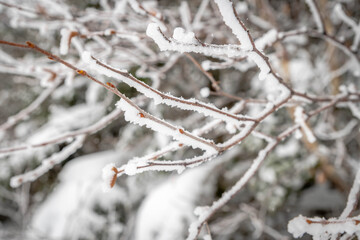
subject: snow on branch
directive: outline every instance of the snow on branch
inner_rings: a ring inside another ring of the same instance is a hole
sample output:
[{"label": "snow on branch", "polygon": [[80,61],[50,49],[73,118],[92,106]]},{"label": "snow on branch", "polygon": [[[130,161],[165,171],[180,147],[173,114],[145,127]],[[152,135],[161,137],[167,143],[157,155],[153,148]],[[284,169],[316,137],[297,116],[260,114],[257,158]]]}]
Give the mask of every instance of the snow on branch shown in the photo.
[{"label": "snow on branch", "polygon": [[[181,53],[188,52],[193,52],[203,54],[207,56],[215,57],[222,56],[226,56],[230,58],[237,57],[243,57],[244,53],[239,46],[235,45],[221,45],[201,43],[197,40],[196,41],[186,42],[178,41],[174,39],[166,37],[160,28],[158,24],[154,23],[150,23],[147,28],[146,33],[149,37],[153,39],[160,49],[162,51],[176,51]],[[195,36],[194,33],[187,32],[187,36]],[[183,36],[178,39],[184,40]],[[175,37],[177,37],[178,33],[175,33]]]},{"label": "snow on branch", "polygon": [[[239,20],[233,7],[231,1],[225,0],[223,1],[215,1],[217,4],[225,22],[233,31],[243,45],[241,45],[241,49],[246,56],[253,61],[254,61],[260,70],[259,79],[262,80],[267,79],[271,84],[273,89],[282,92],[279,94],[275,94],[279,97],[274,102],[278,103],[290,96],[290,91],[288,86],[283,82],[282,78],[274,73],[267,57],[257,49],[253,40],[248,30],[243,23]],[[214,49],[210,46],[197,44],[179,43],[175,43],[164,35],[156,24],[152,23],[148,25],[147,31],[147,35],[154,40],[162,51],[170,50],[182,52],[194,52],[206,54],[202,49]],[[222,53],[226,53],[225,49]],[[272,35],[271,38],[275,38]]]},{"label": "snow on branch", "polygon": [[288,227],[288,231],[296,238],[302,237],[306,233],[310,235],[315,239],[329,239],[333,237],[337,237],[340,234],[347,234],[351,235],[356,234],[360,234],[360,230],[359,226],[360,222],[360,217],[348,218],[344,220],[340,219],[335,219],[337,218],[327,220],[323,218],[308,218],[301,215],[289,221]]},{"label": "snow on branch", "polygon": [[230,27],[235,36],[239,39],[240,43],[241,49],[247,51],[252,51],[253,49],[253,43],[250,38],[248,30],[246,30],[245,26],[237,16],[235,9],[232,2],[228,0],[215,0],[215,2],[218,6],[221,14],[226,25]]},{"label": "snow on branch", "polygon": [[351,47],[352,51],[358,51],[358,47],[360,40],[360,21],[357,25],[356,23],[353,19],[345,14],[340,3],[338,3],[337,5],[336,3],[334,10],[338,17],[345,23],[349,26],[351,27],[355,34],[352,46]]},{"label": "snow on branch", "polygon": [[95,123],[89,126],[76,130],[61,134],[61,135],[53,137],[44,141],[38,143],[12,147],[0,149],[0,155],[1,157],[21,151],[23,151],[29,149],[33,149],[48,146],[46,145],[59,144],[65,142],[69,139],[76,137],[79,135],[86,134],[92,134],[102,129],[112,122],[114,120],[119,117],[122,112],[122,110],[117,108],[115,108],[112,112],[107,115],[106,115]]},{"label": "snow on branch", "polygon": [[288,224],[288,232],[292,234],[296,238],[302,237],[305,234],[309,234],[315,239],[331,239],[335,238],[340,235],[345,235],[349,237],[353,236],[355,234],[358,236],[360,233],[360,216],[350,217],[351,214],[357,207],[360,189],[360,170],[358,170],[355,177],[354,182],[349,194],[345,209],[344,209],[339,218],[334,218],[326,219],[318,217],[310,218],[305,217],[300,215],[292,219]]},{"label": "snow on branch", "polygon": [[347,219],[356,208],[357,205],[359,201],[360,187],[360,169],[358,169],[353,183],[352,187],[348,196],[348,198],[345,209],[344,209],[339,218],[340,219]]},{"label": "snow on branch", "polygon": [[300,124],[301,128],[305,134],[306,138],[307,138],[308,142],[313,143],[317,140],[316,139],[313,133],[306,123],[305,119],[304,110],[302,107],[296,107],[294,114],[295,119],[295,123],[296,123]]},{"label": "snow on branch", "polygon": [[210,153],[214,153],[218,152],[218,149],[214,143],[208,140],[195,136],[182,128],[174,126],[143,111],[141,111],[132,104],[131,104],[123,98],[117,103],[117,107],[124,111],[125,119],[126,121],[137,124],[141,126],[146,126],[154,131],[159,132],[166,135],[172,136],[174,139],[179,141],[194,148],[199,148],[205,151]]},{"label": "snow on branch", "polygon": [[148,171],[176,171],[180,174],[187,168],[192,168],[198,166],[203,163],[209,161],[217,156],[217,153],[211,153],[207,152],[208,153],[188,159],[181,160],[161,161],[158,160],[146,161],[139,159],[134,159],[116,170],[117,177],[123,175],[121,174],[133,175],[141,173]]},{"label": "snow on branch", "polygon": [[89,53],[85,52],[83,55],[83,59],[86,63],[90,64],[91,68],[95,70],[99,73],[104,74],[109,77],[112,77],[121,81],[136,89],[147,97],[152,98],[155,104],[165,104],[172,107],[176,107],[185,110],[189,110],[201,113],[206,116],[210,116],[227,122],[231,122],[235,124],[239,124],[243,121],[257,121],[249,117],[240,115],[235,115],[230,113],[225,110],[221,110],[211,104],[207,104],[200,101],[196,99],[186,99],[180,98],[167,94],[161,92],[155,89],[143,82],[139,80],[125,71],[116,69],[97,60],[91,57]]},{"label": "snow on branch", "polygon": [[[139,158],[137,157],[129,160],[129,163],[117,168],[112,162],[111,167],[107,166],[103,169],[104,188],[108,190],[113,187],[116,179],[124,173],[129,175],[133,175],[147,171],[178,171],[179,173],[188,167],[192,167],[197,166],[216,157],[220,153],[206,153],[203,155],[190,159],[174,161],[163,161],[159,162],[155,160],[167,153],[177,150],[185,146],[180,142],[176,141],[155,152],[151,153]],[[221,148],[226,149],[230,146],[234,145],[246,137],[253,128],[254,124],[248,124],[247,128],[243,128],[240,133],[225,143],[220,144]],[[217,119],[206,124],[200,128],[193,130],[192,134],[196,136],[200,136],[206,133],[220,124],[223,121]],[[242,102],[234,105],[229,111],[233,113],[237,113],[244,109],[244,103]],[[257,135],[264,139],[264,138],[269,141],[269,137],[255,131],[252,132]],[[125,170],[133,169],[132,174],[128,174],[130,172]]]},{"label": "snow on branch", "polygon": [[202,211],[199,214],[198,220],[192,223],[189,228],[189,234],[186,240],[192,240],[196,239],[204,223],[220,208],[226,204],[229,200],[233,198],[234,195],[238,193],[256,172],[267,156],[273,148],[277,145],[277,141],[273,141],[268,144],[266,148],[260,151],[256,159],[255,159],[250,167],[235,185],[229,190],[223,193],[222,197],[214,202],[211,206],[206,208]]}]

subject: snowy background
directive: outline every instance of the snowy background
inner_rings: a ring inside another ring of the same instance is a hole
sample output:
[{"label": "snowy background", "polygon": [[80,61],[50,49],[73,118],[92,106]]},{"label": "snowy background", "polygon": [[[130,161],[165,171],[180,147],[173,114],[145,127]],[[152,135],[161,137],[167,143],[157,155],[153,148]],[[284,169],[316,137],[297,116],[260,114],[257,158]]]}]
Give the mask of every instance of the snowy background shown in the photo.
[{"label": "snowy background", "polygon": [[360,237],[360,214],[357,204],[360,188],[359,82],[360,70],[360,3],[356,0],[320,1],[276,1],[264,0],[250,1],[206,0],[184,1],[89,0],[85,1],[5,1],[0,1],[0,239],[110,239],[158,240],[205,239],[356,239]]}]

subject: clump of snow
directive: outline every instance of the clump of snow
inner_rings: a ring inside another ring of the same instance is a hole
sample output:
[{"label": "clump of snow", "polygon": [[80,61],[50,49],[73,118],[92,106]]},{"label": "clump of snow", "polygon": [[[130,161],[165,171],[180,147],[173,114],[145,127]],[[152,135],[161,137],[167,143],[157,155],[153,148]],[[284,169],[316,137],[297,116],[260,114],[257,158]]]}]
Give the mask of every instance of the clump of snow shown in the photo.
[{"label": "clump of snow", "polygon": [[209,210],[209,206],[199,206],[194,209],[194,213],[196,216],[200,216],[204,214],[205,212]]},{"label": "clump of snow", "polygon": [[66,55],[68,53],[69,49],[69,47],[71,39],[71,31],[69,29],[65,28],[62,28],[60,32],[61,36],[60,45],[60,50],[59,50],[61,55]]},{"label": "clump of snow", "polygon": [[231,123],[227,123],[225,126],[225,127],[228,132],[228,133],[233,134],[235,134],[237,130],[237,129],[236,125],[235,125]]},{"label": "clump of snow", "polygon": [[196,35],[192,32],[186,32],[185,29],[181,28],[182,27],[178,27],[174,29],[173,36],[174,39],[179,42],[189,44],[197,44],[199,43],[195,36]]},{"label": "clump of snow", "polygon": [[259,175],[260,179],[264,181],[265,182],[269,183],[273,183],[275,182],[277,177],[276,178],[276,173],[274,169],[273,168],[265,167],[261,167],[259,171]]},{"label": "clump of snow", "polygon": [[81,56],[82,61],[84,61],[86,63],[91,64],[95,64],[96,66],[96,61],[93,59],[92,58],[91,53],[87,51],[84,51]]},{"label": "clump of snow", "polygon": [[[164,37],[160,31],[159,25],[155,23],[150,23],[147,27],[146,34],[155,41],[161,50],[163,50],[163,46],[165,46],[169,44],[169,43]],[[164,50],[166,50],[165,48]]]},{"label": "clump of snow", "polygon": [[210,94],[210,89],[207,87],[202,88],[200,90],[200,94],[203,98],[207,98]]},{"label": "clump of snow", "polygon": [[242,2],[238,2],[236,5],[236,9],[238,13],[242,14],[246,14],[248,11],[249,10],[248,3],[244,1],[240,1]]},{"label": "clump of snow", "polygon": [[160,49],[162,51],[175,51],[183,53],[186,52],[191,52],[200,53],[208,56],[217,57],[221,56],[221,57],[225,56],[232,57],[244,57],[244,53],[242,48],[237,45],[220,45],[206,44],[204,47],[200,44],[191,44],[175,41],[166,37],[161,30],[159,25],[155,23],[150,23],[147,28],[146,32],[147,36],[153,39]]},{"label": "clump of snow", "polygon": [[206,60],[202,62],[201,65],[204,70],[207,71],[211,69],[211,64],[212,62],[208,60]]},{"label": "clump of snow", "polygon": [[306,231],[305,229],[309,227],[307,226],[310,225],[306,222],[306,218],[301,215],[299,215],[299,216],[291,220],[288,224],[288,232],[292,234],[294,236],[292,237],[298,238],[303,236]]},{"label": "clump of snow", "polygon": [[124,170],[125,172],[125,174],[130,175],[135,175],[137,172],[137,166],[136,162],[132,161],[131,161],[127,163]]}]

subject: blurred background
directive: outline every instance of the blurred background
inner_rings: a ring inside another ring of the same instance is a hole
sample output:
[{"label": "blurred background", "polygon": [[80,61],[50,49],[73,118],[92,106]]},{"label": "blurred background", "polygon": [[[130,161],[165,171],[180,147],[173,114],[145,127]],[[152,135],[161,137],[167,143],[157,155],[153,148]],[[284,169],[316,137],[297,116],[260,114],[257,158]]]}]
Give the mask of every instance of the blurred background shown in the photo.
[{"label": "blurred background", "polygon": [[[147,172],[131,176],[120,176],[110,192],[103,192],[102,168],[110,163],[120,166],[137,157],[141,157],[170,145],[173,139],[126,121],[115,105],[119,98],[101,86],[68,68],[32,50],[0,44],[0,239],[185,239],[191,222],[195,221],[194,208],[212,203],[240,179],[260,150],[266,146],[266,142],[252,135],[236,146],[209,162],[183,172]],[[214,120],[199,113],[158,105],[127,85],[91,69],[81,58],[82,52],[88,51],[97,58],[116,68],[125,69],[135,77],[161,91],[178,97],[195,98],[229,110],[240,101],[244,106],[241,113],[253,116],[261,111],[270,97],[266,83],[259,81],[257,66],[245,58],[206,56],[194,53],[160,52],[159,47],[146,34],[147,25],[152,22],[160,23],[164,34],[170,37],[177,26],[195,34],[200,41],[211,44],[240,44],[224,22],[215,3],[211,0],[179,1],[90,0],[86,1],[7,1],[0,1],[0,40],[23,44],[30,41],[84,70],[104,83],[110,82],[147,112],[190,131],[200,128]],[[247,186],[213,216],[198,238],[211,239],[292,239],[286,228],[289,220],[301,214],[307,216],[338,217],[345,206],[347,197],[359,165],[359,104],[355,102],[341,104],[320,113],[308,122],[317,140],[314,144],[291,135],[272,152]],[[357,0],[317,1],[328,35],[336,37],[353,55],[346,54],[338,45],[309,30],[317,29],[310,10],[305,1],[283,1],[258,0],[254,1],[234,1],[235,10],[256,40],[272,30],[278,32],[278,39],[263,49],[277,73],[294,89],[318,96],[338,95],[341,84],[355,90],[359,87],[358,40],[360,34],[342,19],[341,12],[358,23],[360,16],[360,4]],[[293,114],[294,107],[290,105],[278,110],[265,119],[256,129],[274,138],[294,123]],[[220,143],[228,140],[236,130],[229,124],[221,123],[202,136]],[[160,156],[159,160],[182,160],[202,154],[199,149],[183,147]],[[321,102],[299,102],[307,113],[321,106]],[[204,72],[211,74],[222,90],[220,95]],[[29,181],[17,182],[10,178],[22,174]]]}]

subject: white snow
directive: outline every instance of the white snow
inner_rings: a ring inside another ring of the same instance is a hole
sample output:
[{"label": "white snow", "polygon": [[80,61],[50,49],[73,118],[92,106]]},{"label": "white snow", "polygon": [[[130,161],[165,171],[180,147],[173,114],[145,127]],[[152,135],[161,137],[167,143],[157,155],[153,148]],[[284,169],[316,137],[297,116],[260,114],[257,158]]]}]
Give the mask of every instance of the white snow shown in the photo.
[{"label": "white snow", "polygon": [[214,201],[207,211],[203,211],[203,213],[199,216],[198,220],[194,221],[189,228],[189,234],[187,240],[195,239],[197,232],[198,227],[202,224],[202,222],[207,220],[207,218],[211,216],[214,211],[227,203],[231,199],[233,195],[239,192],[256,172],[265,159],[270,150],[276,145],[275,141],[269,143],[264,149],[259,152],[257,158],[253,160],[252,164],[247,170],[243,176],[232,186],[230,190],[226,191],[218,200]]},{"label": "white snow", "polygon": [[106,36],[110,36],[114,33],[116,33],[116,30],[112,29],[107,29],[104,31],[104,35]]},{"label": "white snow", "polygon": [[10,186],[14,188],[18,187],[24,183],[34,181],[54,167],[55,165],[60,163],[65,160],[72,154],[82,147],[82,145],[85,139],[86,135],[80,135],[76,137],[75,141],[70,144],[63,149],[59,152],[53,154],[53,155],[46,159],[42,161],[41,165],[36,168],[35,169],[20,175],[15,176],[10,179]]},{"label": "white snow", "polygon": [[176,29],[175,27],[173,34],[173,38],[177,41],[181,43],[190,44],[199,44],[198,40],[195,38],[195,34],[192,32],[186,32],[185,29],[181,28],[182,27],[177,27]]},{"label": "white snow", "polygon": [[200,90],[200,94],[203,98],[207,98],[210,94],[210,89],[207,87],[202,88]]},{"label": "white snow", "polygon": [[342,8],[340,3],[337,3],[335,6],[334,10],[337,16],[345,23],[349,26],[351,27],[355,34],[351,48],[352,51],[356,51],[358,48],[358,47],[360,40],[360,21],[358,24],[350,17],[346,15]]},{"label": "white snow", "polygon": [[117,106],[124,111],[125,120],[139,125],[141,126],[145,126],[155,131],[166,135],[171,136],[176,140],[181,142],[194,148],[199,148],[207,152],[211,153],[215,153],[218,151],[214,147],[213,143],[205,139],[198,137],[195,139],[192,137],[188,136],[190,133],[184,130],[180,127],[173,126],[168,123],[166,123],[162,120],[154,117],[155,121],[149,119],[145,117],[141,117],[139,111],[127,102],[122,99],[117,103]]},{"label": "white snow", "polygon": [[259,175],[260,179],[264,181],[264,182],[271,183],[275,183],[276,179],[277,179],[275,170],[273,168],[265,167],[261,167],[259,171]]},{"label": "white snow", "polygon": [[61,55],[66,55],[68,53],[69,49],[69,47],[71,39],[70,40],[71,35],[71,31],[69,29],[65,28],[62,28],[60,32],[61,35],[60,46],[59,50]]},{"label": "white snow", "polygon": [[237,45],[221,45],[207,44],[203,46],[199,44],[194,44],[182,43],[166,38],[164,34],[162,33],[158,24],[154,23],[150,23],[147,28],[146,33],[149,37],[153,39],[160,49],[162,51],[176,51],[181,53],[186,52],[191,52],[200,53],[208,56],[217,57],[221,56],[236,57],[243,57],[244,53],[241,48]]},{"label": "white snow", "polygon": [[265,59],[261,57],[258,53],[254,52],[249,52],[248,55],[249,59],[250,59],[255,62],[255,64],[259,67],[260,71],[259,76],[259,80],[265,80],[266,77],[270,71],[271,70],[269,66],[265,60]]},{"label": "white snow", "polygon": [[231,122],[235,124],[239,124],[239,118],[244,117],[240,115],[236,116],[225,110],[220,110],[215,106],[211,104],[202,102],[194,98],[190,99],[185,99],[181,97],[176,97],[172,95],[163,93],[151,87],[130,75],[129,75],[123,70],[119,70],[111,67],[107,65],[105,65],[113,70],[111,70],[98,64],[97,64],[95,60],[91,58],[90,52],[83,52],[82,57],[83,61],[89,64],[92,69],[96,71],[109,77],[112,77],[127,84],[132,87],[136,88],[136,90],[144,94],[145,96],[153,99],[155,104],[165,104],[172,107],[176,107],[180,109],[193,111],[201,113],[205,115],[220,119],[227,122]]},{"label": "white snow", "polygon": [[31,221],[31,231],[36,231],[40,234],[52,239],[63,239],[72,238],[95,239],[95,232],[88,231],[91,229],[95,230],[98,228],[116,228],[117,232],[121,232],[122,226],[117,222],[110,222],[93,212],[95,205],[113,212],[112,206],[126,198],[123,191],[115,186],[111,192],[107,193],[103,193],[100,169],[109,162],[116,162],[119,156],[117,152],[109,151],[87,155],[74,159],[65,166],[59,176],[59,184],[34,213],[34,216]]},{"label": "white snow", "polygon": [[295,119],[295,123],[301,124],[300,125],[307,139],[310,143],[314,143],[316,140],[316,139],[313,133],[306,123],[305,120],[304,109],[301,107],[296,107],[294,114]]},{"label": "white snow", "polygon": [[153,189],[142,204],[138,213],[135,230],[135,240],[170,240],[168,239],[177,240],[184,239],[184,234],[189,223],[194,219],[193,210],[200,199],[200,193],[207,195],[214,190],[212,188],[204,187],[211,178],[210,174],[211,168],[205,166],[188,170],[181,175],[177,175],[172,177],[160,185]]},{"label": "white snow", "polygon": [[136,162],[132,161],[129,161],[125,166],[124,172],[126,173],[124,174],[131,175],[129,176],[134,175],[137,173],[137,166]]},{"label": "white snow", "polygon": [[273,45],[278,38],[278,33],[276,29],[272,29],[270,30],[255,41],[256,48],[261,51],[265,49],[267,47]]},{"label": "white snow", "polygon": [[346,219],[352,212],[358,201],[360,189],[360,169],[358,169],[356,175],[351,189],[347,200],[346,206],[339,218],[340,219]]}]

